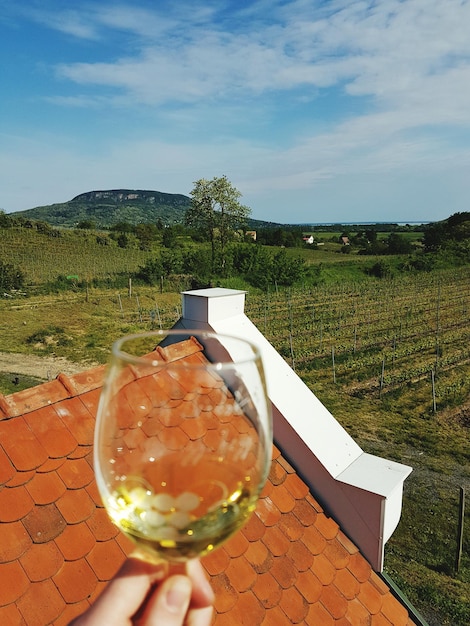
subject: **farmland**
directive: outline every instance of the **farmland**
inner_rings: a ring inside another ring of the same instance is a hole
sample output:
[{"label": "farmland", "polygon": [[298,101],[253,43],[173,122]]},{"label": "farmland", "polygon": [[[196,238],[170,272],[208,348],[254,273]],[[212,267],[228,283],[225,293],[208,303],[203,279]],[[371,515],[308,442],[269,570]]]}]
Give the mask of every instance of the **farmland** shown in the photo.
[{"label": "farmland", "polygon": [[[386,550],[386,570],[432,625],[464,626],[470,622],[470,522],[467,505],[463,550],[459,571],[455,571],[458,517],[459,489],[470,484],[470,370],[470,266],[403,273],[377,280],[363,272],[375,259],[339,254],[331,243],[325,249],[300,251],[311,270],[301,284],[283,289],[274,285],[263,291],[247,288],[246,313],[291,366],[366,451],[411,465],[415,470],[406,482],[402,519]],[[181,313],[179,290],[189,288],[183,277],[152,286],[129,285],[126,277],[152,256],[155,251],[97,245],[95,234],[65,232],[56,240],[25,229],[5,229],[0,240],[0,259],[19,265],[26,274],[25,294],[0,300],[0,351],[25,355],[54,355],[85,366],[106,361],[111,339],[126,332],[173,325]],[[88,284],[72,282],[63,290],[42,295],[40,286],[60,275],[77,275]],[[123,283],[109,288],[93,285],[94,278],[113,279],[122,273]],[[0,392],[11,393],[19,388],[10,385],[12,371],[0,379]],[[246,288],[238,281],[226,279],[218,284]],[[20,384],[29,385],[40,380],[20,378]]]}]

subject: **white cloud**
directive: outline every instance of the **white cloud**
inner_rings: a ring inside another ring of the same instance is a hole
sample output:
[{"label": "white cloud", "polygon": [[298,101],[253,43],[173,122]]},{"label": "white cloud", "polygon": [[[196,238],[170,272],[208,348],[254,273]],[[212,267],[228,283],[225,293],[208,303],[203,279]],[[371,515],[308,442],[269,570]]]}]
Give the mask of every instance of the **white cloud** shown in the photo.
[{"label": "white cloud", "polygon": [[[81,162],[82,154],[50,149],[39,169],[53,166],[54,159],[62,160],[58,169],[65,180],[67,168],[78,173],[83,183],[77,193],[96,186],[142,186],[189,194],[194,179],[226,173],[241,190],[258,200],[264,190],[319,192],[327,188],[332,190],[336,181],[370,176],[391,181],[387,176],[422,176],[426,172],[443,172],[442,185],[456,184],[454,175],[470,162],[467,147],[451,141],[449,132],[468,131],[470,124],[470,0],[301,0],[260,0],[249,3],[217,2],[162,2],[144,5],[89,3],[65,10],[60,3],[54,12],[43,7],[30,16],[53,29],[93,44],[104,43],[105,51],[92,62],[78,56],[85,48],[74,48],[75,62],[57,62],[55,90],[47,100],[63,107],[109,111],[111,106],[122,111],[122,122],[144,116],[152,123],[146,131],[142,126],[136,139],[108,137],[108,155],[95,157],[92,164]],[[292,102],[298,103],[299,117],[295,135],[275,128],[275,121],[289,115]],[[341,101],[333,97],[326,124],[318,111],[333,89]],[[60,180],[63,200],[70,196],[70,182]]]},{"label": "white cloud", "polygon": [[[432,112],[436,111],[438,123],[457,114],[460,122],[469,103],[468,75],[470,71],[470,3],[457,0],[386,0],[371,2],[342,0],[323,4],[316,2],[296,2],[289,5],[289,12],[274,5],[269,15],[270,21],[265,24],[258,12],[257,18],[230,32],[217,22],[212,11],[180,21],[172,14],[164,17],[158,12],[119,5],[113,10],[102,8],[89,14],[86,28],[93,34],[99,29],[127,29],[142,39],[134,55],[123,56],[112,62],[58,64],[58,75],[79,85],[113,88],[115,93],[105,97],[136,104],[156,105],[167,102],[198,102],[209,99],[224,103],[232,98],[255,97],[279,93],[280,97],[294,89],[304,89],[315,97],[317,90],[336,85],[352,97],[365,96],[374,98],[378,107],[427,108],[427,123],[433,122]],[[57,16],[53,25],[64,25],[69,14],[64,18]],[[451,112],[446,116],[434,103],[442,106]]]}]

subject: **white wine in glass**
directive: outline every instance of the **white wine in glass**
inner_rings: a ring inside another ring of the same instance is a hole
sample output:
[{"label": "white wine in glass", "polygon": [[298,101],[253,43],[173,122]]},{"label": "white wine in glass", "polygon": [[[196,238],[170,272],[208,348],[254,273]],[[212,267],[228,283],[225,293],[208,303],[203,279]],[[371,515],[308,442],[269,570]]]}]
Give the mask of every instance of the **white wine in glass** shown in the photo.
[{"label": "white wine in glass", "polygon": [[142,333],[123,337],[114,343],[98,409],[94,447],[94,464],[98,488],[109,515],[115,524],[137,544],[137,556],[153,561],[179,562],[198,557],[211,552],[242,527],[253,511],[268,474],[272,447],[272,422],[261,357],[258,347],[244,339],[203,331],[183,329]]}]

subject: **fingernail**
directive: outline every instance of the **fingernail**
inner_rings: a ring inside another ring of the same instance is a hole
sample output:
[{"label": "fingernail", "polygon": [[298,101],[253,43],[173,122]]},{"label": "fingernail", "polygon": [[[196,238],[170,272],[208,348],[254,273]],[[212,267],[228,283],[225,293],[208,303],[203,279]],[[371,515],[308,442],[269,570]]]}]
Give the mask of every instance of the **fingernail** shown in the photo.
[{"label": "fingernail", "polygon": [[181,611],[182,604],[188,606],[192,589],[190,580],[188,578],[180,576],[176,576],[172,579],[168,579],[171,581],[171,585],[166,593],[166,603],[169,610],[175,613]]}]

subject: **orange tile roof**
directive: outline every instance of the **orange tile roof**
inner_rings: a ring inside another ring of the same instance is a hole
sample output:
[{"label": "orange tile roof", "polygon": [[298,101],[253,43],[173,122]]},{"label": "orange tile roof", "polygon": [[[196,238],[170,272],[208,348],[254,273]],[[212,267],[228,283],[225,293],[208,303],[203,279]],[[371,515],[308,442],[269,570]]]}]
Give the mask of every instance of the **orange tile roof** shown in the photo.
[{"label": "orange tile roof", "polygon": [[[64,626],[91,604],[134,546],[108,519],[98,494],[92,469],[92,450],[94,421],[104,370],[100,367],[71,377],[59,375],[56,380],[6,397],[0,395],[0,595],[0,625],[5,626]],[[415,623],[402,605],[332,518],[328,517],[294,469],[283,457],[278,447],[273,446],[273,458],[269,478],[257,508],[245,528],[218,550],[202,559],[216,594],[214,623],[221,626],[304,624],[310,626],[411,626]],[[181,440],[200,438],[207,435],[203,420],[184,420],[183,413],[175,430],[174,445]],[[179,345],[166,350],[173,350],[172,358],[186,358],[195,354],[194,347]]]}]

